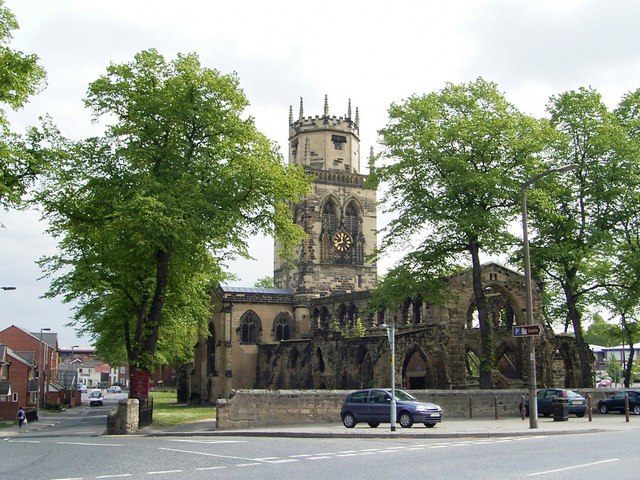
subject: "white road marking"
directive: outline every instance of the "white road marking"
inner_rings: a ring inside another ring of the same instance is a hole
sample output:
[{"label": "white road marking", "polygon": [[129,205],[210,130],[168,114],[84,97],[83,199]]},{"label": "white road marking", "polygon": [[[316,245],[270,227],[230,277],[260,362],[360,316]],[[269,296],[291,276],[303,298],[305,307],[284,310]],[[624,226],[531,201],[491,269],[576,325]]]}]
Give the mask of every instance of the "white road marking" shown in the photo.
[{"label": "white road marking", "polygon": [[292,459],[281,459],[279,460],[274,460],[266,462],[268,463],[273,464],[288,463],[297,462],[300,460]]},{"label": "white road marking", "polygon": [[30,440],[8,440],[8,443],[33,443],[37,444],[41,443],[40,441]]},{"label": "white road marking", "polygon": [[258,462],[253,462],[255,463],[238,464],[235,466],[240,467],[245,467],[250,466],[263,465],[262,463]]},{"label": "white road marking", "polygon": [[307,460],[319,460],[330,459],[333,457],[325,456],[321,456],[315,457],[315,456],[313,457],[308,457]]},{"label": "white road marking", "polygon": [[97,476],[94,478],[98,479],[109,478],[113,478],[128,477],[133,475],[128,473],[126,474],[121,474],[105,475]]},{"label": "white road marking", "polygon": [[190,454],[207,456],[220,458],[240,460],[250,461],[254,461],[257,459],[251,458],[241,457],[235,456],[215,454],[203,452],[184,450],[168,448],[160,447],[159,450],[171,451],[181,453],[186,453]]},{"label": "white road marking", "polygon": [[216,466],[212,467],[205,467],[197,468],[194,470],[199,471],[214,470],[218,469],[222,469],[227,468],[224,466]]},{"label": "white road marking", "polygon": [[619,460],[617,457],[612,459],[604,460],[600,461],[577,465],[569,467],[562,468],[532,473],[531,473],[526,476],[537,476],[565,471],[582,468],[588,467],[596,465],[614,462]]},{"label": "white road marking", "polygon": [[182,470],[169,470],[165,471],[156,471],[146,472],[147,474],[152,475],[168,474],[173,473],[180,473],[184,471]]},{"label": "white road marking", "polygon": [[247,443],[247,441],[229,440],[196,440],[176,439],[168,439],[167,441],[187,443],[210,444],[224,444],[243,443]]},{"label": "white road marking", "polygon": [[120,444],[107,444],[93,443],[71,442],[56,442],[57,444],[64,445],[69,445],[88,446],[109,447],[121,447],[124,445]]}]

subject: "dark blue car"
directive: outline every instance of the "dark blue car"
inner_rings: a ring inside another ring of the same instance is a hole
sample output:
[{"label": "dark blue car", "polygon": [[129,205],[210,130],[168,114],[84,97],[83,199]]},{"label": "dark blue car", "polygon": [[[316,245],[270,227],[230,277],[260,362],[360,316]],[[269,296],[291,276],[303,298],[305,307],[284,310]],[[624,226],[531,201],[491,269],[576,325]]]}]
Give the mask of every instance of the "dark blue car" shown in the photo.
[{"label": "dark blue car", "polygon": [[[347,396],[341,408],[340,415],[345,427],[352,428],[359,422],[365,422],[374,429],[382,423],[390,423],[391,401],[391,389],[368,389],[353,392]],[[442,420],[442,410],[440,406],[432,403],[420,401],[405,391],[395,389],[396,405],[396,419],[403,428],[410,428],[415,422],[422,423],[430,429]]]},{"label": "dark blue car", "polygon": [[598,401],[598,409],[601,413],[605,414],[611,411],[625,412],[625,397],[628,396],[629,410],[632,413],[636,415],[640,415],[640,391],[632,390],[628,390],[619,392],[609,398]]},{"label": "dark blue car", "polygon": [[[583,417],[587,410],[587,400],[577,392],[572,390],[560,388],[548,388],[537,391],[537,407],[539,415],[549,416],[553,414],[553,408],[554,400],[559,399],[567,403],[569,414],[574,414],[578,417]],[[526,398],[524,407],[526,416],[529,416],[529,400]],[[522,410],[522,404],[518,407]]]}]

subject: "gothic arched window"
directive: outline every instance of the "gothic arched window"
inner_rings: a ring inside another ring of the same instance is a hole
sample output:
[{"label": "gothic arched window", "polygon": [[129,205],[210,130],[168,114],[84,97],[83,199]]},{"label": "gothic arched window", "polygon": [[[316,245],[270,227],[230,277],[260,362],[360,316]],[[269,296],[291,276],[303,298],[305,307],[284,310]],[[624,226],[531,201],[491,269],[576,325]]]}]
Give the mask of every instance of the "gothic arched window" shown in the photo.
[{"label": "gothic arched window", "polygon": [[274,336],[276,340],[280,341],[284,340],[288,340],[291,338],[292,328],[292,320],[290,315],[286,312],[278,315],[274,323]]},{"label": "gothic arched window", "polygon": [[352,236],[352,237],[356,238],[359,232],[359,219],[358,210],[354,202],[350,202],[347,206],[345,210],[344,217],[344,227]]},{"label": "gothic arched window", "polygon": [[245,344],[254,344],[259,342],[259,336],[261,328],[261,324],[258,316],[252,311],[246,311],[240,319],[240,325],[239,329],[240,337],[240,343]]},{"label": "gothic arched window", "polygon": [[209,322],[209,335],[206,342],[207,348],[207,375],[214,375],[215,371],[215,347],[216,343],[215,332],[213,323]]},{"label": "gothic arched window", "polygon": [[338,225],[338,221],[337,217],[335,204],[331,201],[327,201],[324,206],[322,211],[322,215],[323,225],[327,233],[332,233],[337,230]]}]

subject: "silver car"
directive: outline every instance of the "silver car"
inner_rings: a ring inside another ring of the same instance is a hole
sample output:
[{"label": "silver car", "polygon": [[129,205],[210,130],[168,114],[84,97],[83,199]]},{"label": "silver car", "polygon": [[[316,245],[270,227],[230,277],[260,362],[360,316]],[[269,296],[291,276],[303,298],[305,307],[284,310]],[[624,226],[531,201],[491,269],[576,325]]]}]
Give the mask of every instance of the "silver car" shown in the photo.
[{"label": "silver car", "polygon": [[[345,427],[352,428],[359,422],[365,422],[374,429],[382,423],[390,423],[391,401],[391,389],[368,389],[353,392],[347,396],[341,408],[340,415]],[[400,425],[404,428],[410,428],[415,422],[422,423],[430,429],[442,420],[442,410],[440,406],[433,403],[420,401],[405,391],[396,389],[395,393],[396,403],[396,417]]]}]

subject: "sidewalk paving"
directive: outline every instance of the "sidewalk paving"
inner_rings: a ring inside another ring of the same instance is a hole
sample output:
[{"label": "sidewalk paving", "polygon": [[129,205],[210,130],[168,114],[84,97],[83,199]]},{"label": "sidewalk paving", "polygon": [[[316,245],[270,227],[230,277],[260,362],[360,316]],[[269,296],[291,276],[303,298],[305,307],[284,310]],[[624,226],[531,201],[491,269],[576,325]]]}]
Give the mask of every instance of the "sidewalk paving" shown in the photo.
[{"label": "sidewalk paving", "polygon": [[624,415],[616,414],[601,415],[597,414],[589,421],[588,417],[579,418],[572,416],[566,421],[554,421],[553,418],[539,417],[537,429],[532,429],[528,418],[512,417],[495,420],[494,418],[454,419],[446,419],[434,428],[427,428],[422,425],[415,425],[411,428],[404,429],[397,425],[396,430],[392,432],[389,424],[382,424],[377,428],[370,428],[366,423],[358,424],[355,428],[347,429],[341,423],[259,427],[234,430],[215,430],[215,421],[194,422],[167,429],[159,429],[152,426],[142,429],[139,434],[150,436],[250,436],[306,438],[430,438],[500,437],[593,433],[615,431],[640,430],[640,416],[630,416],[628,424]]},{"label": "sidewalk paving", "polygon": [[[571,415],[567,421],[554,421],[552,417],[538,417],[538,429],[531,429],[529,418],[523,420],[519,417],[508,417],[497,419],[484,417],[471,419],[465,418],[446,418],[434,428],[427,428],[420,424],[415,424],[412,428],[404,429],[397,424],[396,430],[392,432],[389,424],[382,424],[377,428],[371,428],[364,422],[351,429],[346,429],[338,419],[335,423],[273,426],[248,428],[233,430],[217,430],[215,419],[188,423],[169,428],[162,428],[151,425],[140,430],[135,434],[141,436],[247,436],[309,438],[429,438],[502,437],[592,433],[618,431],[640,430],[640,416],[630,415],[628,423],[624,414],[613,413],[605,415],[594,413],[591,422],[587,416],[580,418]],[[79,415],[89,407],[83,406],[60,412],[41,412],[39,421],[31,422],[20,430],[16,424],[0,430],[0,438],[5,438],[26,433],[43,430],[59,423],[61,417]]]}]

